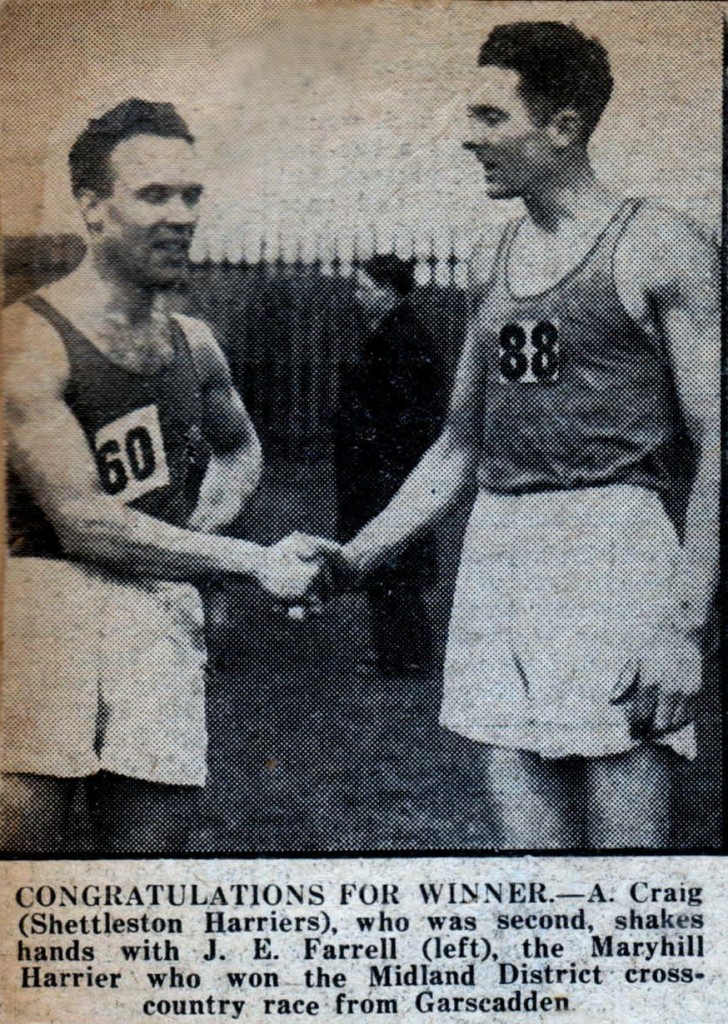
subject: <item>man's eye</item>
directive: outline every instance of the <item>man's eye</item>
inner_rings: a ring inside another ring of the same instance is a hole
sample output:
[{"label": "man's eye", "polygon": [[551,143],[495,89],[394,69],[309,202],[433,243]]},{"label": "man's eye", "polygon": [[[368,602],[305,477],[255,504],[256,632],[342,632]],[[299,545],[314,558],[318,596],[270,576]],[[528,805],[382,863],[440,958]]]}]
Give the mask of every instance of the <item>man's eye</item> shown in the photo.
[{"label": "man's eye", "polygon": [[202,188],[198,186],[183,190],[182,195],[183,202],[190,207],[196,206],[200,201],[202,194]]},{"label": "man's eye", "polygon": [[474,108],[469,111],[468,115],[470,119],[486,125],[490,127],[500,124],[504,120],[506,115],[502,112],[497,110],[486,108]]},{"label": "man's eye", "polygon": [[140,197],[145,201],[154,204],[161,204],[167,201],[170,195],[170,190],[160,186],[151,186],[141,190]]}]

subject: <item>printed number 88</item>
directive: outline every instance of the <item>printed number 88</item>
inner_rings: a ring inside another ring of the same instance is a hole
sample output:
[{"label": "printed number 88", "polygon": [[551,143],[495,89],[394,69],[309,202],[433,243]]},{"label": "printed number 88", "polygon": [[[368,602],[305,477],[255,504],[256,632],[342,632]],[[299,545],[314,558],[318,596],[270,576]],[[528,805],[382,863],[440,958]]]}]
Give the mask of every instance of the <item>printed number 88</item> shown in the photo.
[{"label": "printed number 88", "polygon": [[[535,380],[546,380],[555,376],[559,367],[558,352],[558,330],[550,321],[540,321],[532,327],[530,339],[531,347],[530,369]],[[504,325],[500,333],[500,345],[501,351],[499,366],[502,377],[508,380],[517,381],[525,375],[529,367],[529,356],[523,351],[526,346],[526,331],[522,325],[511,323]]]}]

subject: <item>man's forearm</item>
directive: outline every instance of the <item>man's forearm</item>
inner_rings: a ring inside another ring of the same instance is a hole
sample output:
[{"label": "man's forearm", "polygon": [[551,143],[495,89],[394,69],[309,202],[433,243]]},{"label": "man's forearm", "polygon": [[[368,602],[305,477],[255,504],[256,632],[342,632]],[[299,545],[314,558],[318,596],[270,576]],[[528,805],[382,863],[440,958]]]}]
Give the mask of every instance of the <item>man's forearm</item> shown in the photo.
[{"label": "man's forearm", "polygon": [[390,556],[398,552],[420,533],[434,525],[452,506],[468,484],[474,464],[474,455],[463,447],[448,445],[447,440],[442,436],[426,453],[386,508],[368,524],[343,549],[344,558],[355,576],[362,576],[380,566]]},{"label": "man's forearm", "polygon": [[258,578],[264,565],[266,549],[253,543],[179,528],[129,508],[111,507],[111,503],[102,499],[94,505],[86,502],[75,508],[67,506],[56,520],[56,527],[66,554],[73,558],[98,564],[113,571],[173,580],[199,580],[226,573]]},{"label": "man's forearm", "polygon": [[191,515],[188,523],[189,529],[209,533],[221,532],[240,515],[259,485],[262,465],[259,442],[248,446],[245,450],[222,454],[214,453],[211,457],[201,485],[197,504]]},{"label": "man's forearm", "polygon": [[717,585],[719,566],[720,478],[720,432],[716,429],[704,435],[700,441],[700,457],[686,513],[685,534],[680,556],[671,581],[671,595],[673,602],[673,621],[675,626],[687,632],[698,634],[704,628]]}]

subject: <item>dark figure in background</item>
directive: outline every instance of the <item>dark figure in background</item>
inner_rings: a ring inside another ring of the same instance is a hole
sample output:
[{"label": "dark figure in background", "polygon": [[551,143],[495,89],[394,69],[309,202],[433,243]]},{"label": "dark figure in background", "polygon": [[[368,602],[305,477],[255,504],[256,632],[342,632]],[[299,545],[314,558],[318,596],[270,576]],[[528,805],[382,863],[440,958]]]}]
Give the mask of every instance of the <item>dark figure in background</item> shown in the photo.
[{"label": "dark figure in background", "polygon": [[[373,256],[357,268],[356,302],[363,312],[368,331],[357,361],[341,366],[339,410],[335,447],[340,537],[346,541],[387,504],[441,429],[445,406],[444,359],[433,336],[416,314],[409,297],[414,287],[414,260],[405,261],[393,254]],[[373,643],[377,666],[385,674],[398,675],[423,670],[431,660],[432,642],[423,594],[437,579],[436,535],[430,530],[367,581]]]}]

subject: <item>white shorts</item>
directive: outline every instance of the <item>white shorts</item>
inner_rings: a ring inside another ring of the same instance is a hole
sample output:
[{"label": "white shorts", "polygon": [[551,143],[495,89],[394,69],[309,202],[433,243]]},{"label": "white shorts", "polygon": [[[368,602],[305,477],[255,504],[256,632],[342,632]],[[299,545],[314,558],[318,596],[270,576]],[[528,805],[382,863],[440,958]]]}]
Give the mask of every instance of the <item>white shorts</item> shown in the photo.
[{"label": "white shorts", "polygon": [[[608,703],[622,669],[652,635],[670,597],[668,580],[679,550],[677,535],[656,493],[636,486],[617,485],[573,491],[545,492],[515,496],[481,492],[476,499],[464,541],[448,638],[441,725],[470,739],[497,746],[534,751],[546,757],[601,756],[625,752],[641,742],[632,738],[623,708]],[[688,757],[695,757],[695,732],[693,723],[658,740]],[[694,671],[700,673],[700,658],[696,655]]]},{"label": "white shorts", "polygon": [[200,596],[193,585],[154,580],[121,580],[79,564],[58,560],[17,557],[6,561],[3,684],[3,771],[42,774],[65,778],[89,776],[102,769],[121,775],[168,784],[203,785],[206,779],[205,672],[204,622]]}]

